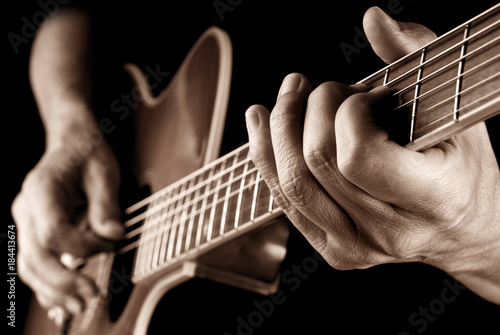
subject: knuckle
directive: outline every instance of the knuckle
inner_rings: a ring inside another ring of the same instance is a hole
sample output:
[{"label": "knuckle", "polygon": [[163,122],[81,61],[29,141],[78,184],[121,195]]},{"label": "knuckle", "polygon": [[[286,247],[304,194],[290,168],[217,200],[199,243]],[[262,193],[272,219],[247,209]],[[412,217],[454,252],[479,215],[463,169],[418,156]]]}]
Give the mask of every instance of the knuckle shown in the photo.
[{"label": "knuckle", "polygon": [[45,229],[41,229],[39,230],[39,234],[38,243],[42,249],[47,250],[59,251],[60,247],[61,237],[56,236],[52,229],[49,227],[45,227]]},{"label": "knuckle", "polygon": [[369,155],[368,151],[370,148],[363,146],[352,146],[348,148],[344,148],[337,156],[337,165],[340,172],[344,177],[351,181],[362,181],[368,176],[372,174],[376,166],[373,161],[369,161]]},{"label": "knuckle", "polygon": [[19,254],[17,258],[18,268],[18,273],[19,277],[23,282],[28,283],[30,282],[29,269],[29,267],[25,258],[23,254]]},{"label": "knuckle", "polygon": [[40,178],[40,174],[35,170],[31,170],[27,175],[21,186],[21,192],[25,193],[28,192],[28,193],[35,190],[39,188],[41,183],[43,182],[43,178]]},{"label": "knuckle", "polygon": [[313,189],[303,176],[306,171],[300,171],[292,166],[288,171],[280,176],[281,184],[281,188],[283,193],[292,205],[299,207],[307,207],[313,199]]},{"label": "knuckle", "polygon": [[286,105],[288,101],[284,101],[287,99],[281,98],[281,100],[277,102],[276,107],[270,115],[270,120],[269,120],[271,132],[274,132],[282,130],[289,123],[294,120],[297,116],[297,114],[293,113]]},{"label": "knuckle", "polygon": [[378,244],[384,254],[398,260],[404,260],[416,257],[417,253],[416,247],[413,241],[411,234],[401,231],[396,232],[389,232],[382,235],[378,237]]},{"label": "knuckle", "polygon": [[35,295],[37,300],[42,307],[47,310],[51,308],[52,307],[56,306],[54,299],[51,299],[50,296],[46,295],[39,292],[35,292]]},{"label": "knuckle", "polygon": [[335,155],[335,144],[329,143],[320,143],[316,144],[312,144],[304,148],[304,159],[307,165],[313,173],[322,173],[322,171],[331,171],[333,165],[336,158]]},{"label": "knuckle", "polygon": [[283,194],[280,189],[279,185],[275,185],[271,187],[270,186],[270,190],[274,201],[278,207],[279,207],[286,213],[289,211],[291,204]]},{"label": "knuckle", "polygon": [[17,224],[19,224],[19,220],[22,214],[22,201],[21,194],[18,194],[15,198],[11,206],[11,214]]},{"label": "knuckle", "polygon": [[312,104],[316,105],[318,104],[322,104],[331,99],[337,99],[341,101],[345,100],[347,98],[348,94],[346,86],[340,83],[332,81],[328,81],[321,84],[310,94],[308,100],[308,104]]}]

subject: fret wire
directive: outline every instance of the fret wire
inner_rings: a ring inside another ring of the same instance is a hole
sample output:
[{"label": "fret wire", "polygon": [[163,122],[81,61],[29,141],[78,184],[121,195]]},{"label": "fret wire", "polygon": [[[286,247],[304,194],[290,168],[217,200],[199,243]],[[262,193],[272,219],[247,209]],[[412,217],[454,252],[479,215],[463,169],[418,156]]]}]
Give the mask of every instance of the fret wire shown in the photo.
[{"label": "fret wire", "polygon": [[[176,244],[176,248],[174,256],[175,257],[180,254],[180,253],[182,246],[184,234],[186,220],[188,209],[190,207],[185,207],[185,208],[182,212],[179,222],[180,222],[180,230],[178,235],[178,239]],[[190,197],[192,193],[188,193],[184,199],[184,201],[182,207],[186,202],[190,200]],[[195,181],[195,179],[191,179],[188,188],[192,187]]]},{"label": "fret wire", "polygon": [[240,215],[241,205],[243,194],[244,186],[248,168],[249,164],[249,161],[247,161],[244,167],[244,170],[242,176],[240,185],[240,189],[238,195],[237,205],[235,215],[234,228],[238,228],[239,221]]},{"label": "fret wire", "polygon": [[[458,117],[459,117],[458,113],[460,96],[461,85],[462,81],[462,77],[461,75],[463,71],[464,61],[465,60],[461,60],[458,64],[458,78],[456,84],[456,95],[454,103],[454,107],[453,120],[458,123]],[[466,50],[466,46],[467,42],[463,42],[460,53],[460,57],[463,58],[465,54]],[[469,34],[469,25],[465,25],[464,36],[464,41],[465,41]]]},{"label": "fret wire", "polygon": [[[207,205],[205,210],[213,208],[213,207],[223,201],[224,201],[224,198],[220,198],[222,199],[218,199],[217,204],[212,203],[209,205]],[[244,186],[243,191],[244,191],[254,186],[255,184],[255,182],[250,182],[250,183]],[[234,191],[228,196],[232,197],[232,196],[240,193],[242,191],[239,189]],[[257,171],[257,167],[256,169],[255,167],[250,170],[248,170],[247,175],[249,175]],[[202,208],[199,209],[194,212],[194,213],[193,217],[197,215],[197,214],[201,214],[202,210]]]},{"label": "fret wire", "polygon": [[[415,85],[414,101],[412,109],[411,123],[410,130],[410,142],[414,142],[415,121],[418,103],[418,99],[420,88],[420,84]],[[422,50],[420,62],[420,63],[422,67],[425,60],[426,50],[425,48]],[[421,66],[418,71],[417,77],[417,81],[422,79],[422,75],[423,69]]]},{"label": "fret wire", "polygon": [[257,171],[255,184],[254,191],[252,201],[251,211],[250,216],[250,220],[253,221],[254,221],[255,217],[256,205],[259,187],[260,177],[260,173],[258,172]]},{"label": "fret wire", "polygon": [[269,204],[268,211],[271,212],[273,211],[273,207],[274,199],[272,195],[270,195]]},{"label": "fret wire", "polygon": [[[211,194],[206,195],[206,188],[203,196],[202,205],[200,209],[200,216],[198,222],[198,226],[196,238],[195,243],[195,247],[198,248],[200,244],[201,238],[202,229],[204,224],[204,216],[206,209],[208,198]],[[209,180],[212,175],[213,175],[215,168],[215,166],[210,170],[209,175]],[[207,188],[211,187],[208,183]]]},{"label": "fret wire", "polygon": [[[147,239],[145,239],[141,238],[140,252],[140,256],[138,264],[140,265],[138,269],[139,273],[143,273],[146,269],[145,270],[146,260],[145,262],[147,247],[146,249]],[[151,232],[147,229],[148,223],[153,219],[151,218],[146,219],[148,220],[144,220],[143,227],[142,225],[141,230],[143,230],[143,234],[141,234],[141,237],[149,237]]]},{"label": "fret wire", "polygon": [[[232,184],[234,180],[234,175],[235,169],[231,170],[230,175],[228,179],[225,198],[224,204],[220,229],[219,235],[221,236],[224,235],[224,231],[225,227],[227,213],[229,202]],[[238,162],[239,156],[239,152],[234,158],[232,165],[236,164]]]},{"label": "fret wire", "polygon": [[[185,200],[185,196],[180,199],[178,199],[174,202],[174,206],[173,211],[177,213],[171,215],[171,217],[169,221],[170,225],[168,243],[168,247],[166,251],[166,257],[163,257],[163,260],[168,262],[170,260],[173,248],[174,241],[176,236],[177,230],[178,225],[176,219],[177,214],[180,212],[175,210],[179,207],[178,202],[181,201],[181,206],[183,205],[182,204]],[[187,187],[187,184],[181,184],[183,185],[179,193],[180,194],[184,192]],[[161,254],[165,256],[165,252]]]},{"label": "fret wire", "polygon": [[[246,160],[240,162],[236,165],[224,171],[219,172],[218,174],[208,178],[191,188],[184,191],[187,193],[192,193],[196,191],[196,189],[201,188],[207,184],[228,173],[233,169],[236,169],[251,159],[247,158]],[[147,216],[153,214],[155,210],[159,210],[163,208],[162,205],[164,204],[159,204],[159,208],[155,208],[149,209],[133,218],[128,220],[124,223],[125,227],[129,227],[138,222]],[[176,196],[179,197],[184,196],[184,194],[180,194]],[[249,145],[247,144],[242,147],[246,147]],[[178,199],[173,198],[172,201],[176,200]]]},{"label": "fret wire", "polygon": [[[144,244],[145,258],[144,264],[145,268],[145,272],[151,270],[152,266],[152,262],[154,251],[154,241],[152,244],[151,241],[155,239],[157,233],[158,225],[150,226],[149,225],[145,228],[150,231],[148,235],[152,237],[148,239],[146,239],[146,243]],[[154,217],[152,218],[151,222],[155,220],[162,213],[156,213]]]},{"label": "fret wire", "polygon": [[[169,217],[170,207],[172,206],[172,202],[170,201],[169,205],[161,210],[161,214],[158,220],[157,226],[161,226],[163,225],[161,236],[159,240],[159,247],[158,252],[154,255],[153,262],[153,266],[158,265],[158,263],[160,259],[160,255],[164,254],[165,243],[163,242],[166,233],[168,237],[169,229],[169,222],[167,221]],[[158,236],[155,243],[156,245],[158,242]],[[176,193],[172,193],[171,196],[172,196]],[[175,206],[175,201],[174,203],[174,208]]]},{"label": "fret wire", "polygon": [[[153,221],[154,217],[151,217],[150,219],[144,222],[144,227],[143,225],[145,231],[144,234],[146,237],[146,239],[141,239],[143,243],[142,242],[141,249],[141,258],[140,262],[141,266],[140,271],[142,273],[148,270],[147,267],[148,262],[147,261],[148,257],[149,243],[150,236],[152,236],[152,232],[149,228],[150,222]],[[154,206],[157,201],[152,205]]]},{"label": "fret wire", "polygon": [[[500,88],[493,91],[479,98],[475,101],[474,102],[462,107],[458,110],[459,112],[474,104],[476,104],[478,101],[486,99],[496,94],[500,93]],[[417,130],[417,132],[421,131],[426,128],[444,119],[453,115],[453,113],[450,113],[436,120]],[[451,100],[456,96],[452,96],[447,100]],[[500,75],[500,73],[496,75],[494,76],[496,76]],[[462,93],[464,92],[463,90]]]},{"label": "fret wire", "polygon": [[[144,207],[145,205],[149,205],[153,203],[154,202],[150,200],[157,198],[161,196],[161,194],[156,194],[156,193],[136,204],[132,206],[127,209],[128,212],[133,212],[137,209],[133,209],[136,208],[138,209]],[[131,245],[140,245],[140,240],[136,241]],[[130,250],[130,246],[127,246],[119,250]],[[495,92],[488,94],[488,96],[498,93],[499,90],[496,90]],[[272,195],[270,198],[270,208],[272,208]],[[481,31],[475,34],[476,35],[477,35],[489,27],[486,27]],[[467,107],[471,105],[470,103],[469,105],[463,107],[459,109],[462,110]],[[392,63],[386,70],[393,66],[396,64]],[[243,146],[238,149],[243,150],[245,146]],[[449,36],[451,32],[448,34],[444,36]],[[498,8],[498,5],[494,7],[494,8]],[[491,10],[487,12],[489,14],[492,10]],[[482,15],[486,15],[486,12],[482,14]],[[485,97],[480,98],[484,100]],[[469,38],[468,37],[467,41],[471,39]],[[230,153],[229,155],[230,155],[234,153]],[[170,187],[170,186],[166,188],[166,189]],[[495,25],[496,23],[492,24]],[[488,26],[491,27],[492,25]],[[143,237],[144,235],[140,236]],[[147,234],[147,229],[146,232]]]},{"label": "fret wire", "polygon": [[[500,73],[497,73],[493,75],[484,79],[477,83],[461,91],[459,94],[462,94],[468,92],[473,89],[477,88],[477,87],[482,85],[488,81],[499,76],[500,74]],[[453,95],[429,107],[424,111],[423,110],[424,113],[429,111],[453,99],[456,97],[456,94]],[[426,127],[430,125],[426,125],[423,127],[419,129],[422,129]]]},{"label": "fret wire", "polygon": [[[484,18],[488,15],[497,11],[500,6],[500,4],[497,4],[489,9],[464,23],[451,30],[443,35],[421,47],[423,48],[427,48],[438,43],[444,39],[451,36],[456,33],[461,31],[466,24],[472,24]],[[403,64],[408,61],[409,58],[415,55],[416,51],[407,55],[402,57],[396,61],[388,65],[384,68],[374,73],[360,81],[358,83],[366,82],[371,80],[379,75],[388,68],[397,66]],[[479,31],[477,34],[481,33],[483,31]]]},{"label": "fret wire", "polygon": [[[182,206],[173,210],[173,212],[169,212],[172,214],[170,215],[174,215],[190,205],[202,201],[209,196],[214,193],[211,189],[208,193],[203,192],[205,193],[200,197],[199,195],[192,198],[189,203]],[[248,175],[258,170],[254,167],[250,170],[244,171],[241,175],[236,178],[233,179],[233,181],[242,178],[242,179]],[[223,184],[222,183],[221,187],[228,185],[228,182],[227,182]],[[197,211],[196,214],[200,213],[200,211]],[[230,196],[234,194],[233,192]],[[141,228],[136,228],[139,229]]]},{"label": "fret wire", "polygon": [[[200,188],[197,188],[197,191],[198,195],[196,195],[186,204],[178,208],[174,209],[171,213],[171,215],[173,215],[187,207],[188,207],[192,204],[196,204],[198,202],[203,200],[203,197],[211,195],[213,192],[213,190],[210,190],[208,194],[204,192],[203,196],[200,198],[199,194]],[[142,227],[138,227],[140,228],[137,228],[133,231],[129,233],[131,238],[132,237],[142,232]],[[243,173],[236,178],[233,179],[233,182],[238,180],[244,176],[245,172],[245,170]],[[251,170],[246,172],[247,174],[251,173],[257,169],[255,168]],[[154,221],[150,225],[158,224],[158,221]],[[222,184],[222,187],[226,186],[229,183],[225,182],[227,183]],[[251,160],[245,159],[246,163],[247,162]],[[128,238],[127,234],[125,238]],[[153,214],[156,213],[155,211]]]},{"label": "fret wire", "polygon": [[[464,72],[460,75],[460,77],[464,77],[464,76],[476,71],[494,61],[500,58],[500,55],[497,55],[487,60]],[[420,95],[418,98],[420,99],[453,82],[457,80],[458,78],[459,77],[454,77],[433,88]],[[393,111],[395,111],[404,107],[410,104],[411,103],[413,103],[413,99],[412,99],[400,105],[393,109]],[[397,92],[393,94],[395,95],[400,94]]]},{"label": "fret wire", "polygon": [[[214,223],[216,210],[217,206],[212,206],[211,212],[210,213],[208,229],[207,236],[207,241],[210,241],[211,239],[212,232]],[[218,178],[213,197],[212,202],[216,204],[218,199],[218,194],[221,188],[221,186],[222,178]],[[225,165],[227,161],[223,161],[221,166],[221,170],[225,170]]]},{"label": "fret wire", "polygon": [[[194,223],[196,215],[196,203],[190,204],[191,208],[190,218],[189,221],[187,235],[187,239],[185,243],[186,247],[186,249],[190,250],[191,237],[192,235]],[[199,197],[199,195],[201,191],[201,189],[197,189],[195,194],[194,197],[195,198]],[[203,178],[199,174],[198,179]],[[186,207],[189,208],[189,207],[190,206]]]},{"label": "fret wire", "polygon": [[[129,207],[125,211],[126,215],[132,213],[150,203],[156,198],[162,195],[171,187],[188,179],[194,176],[189,175],[170,186],[168,186],[163,190],[157,192]],[[361,83],[368,80],[391,67],[398,65],[414,54],[410,54],[404,57],[378,72],[377,72],[361,81],[359,82]],[[490,29],[495,27],[500,22],[497,21],[482,29],[476,33],[468,37],[466,41],[468,41],[486,32]],[[454,33],[465,26],[464,24],[437,39],[427,44],[426,46],[434,45],[435,43],[440,41],[441,39]],[[430,62],[448,52],[453,50],[464,42],[464,40],[428,60],[426,63]],[[392,85],[415,70],[416,69],[410,69],[410,70],[398,77],[387,83],[388,86]],[[497,5],[479,16],[468,21],[469,22],[473,22],[495,10]],[[220,160],[217,160],[206,166],[200,171],[195,172],[196,174],[208,170],[212,165],[210,164],[215,164]],[[234,151],[244,150],[247,146],[242,146]],[[221,158],[224,159],[236,152],[232,152]]]},{"label": "fret wire", "polygon": [[[243,190],[244,191],[253,187],[255,187],[256,182],[254,181],[246,185],[245,186]],[[130,250],[130,246],[126,246],[116,252],[118,252],[123,253]],[[232,196],[240,193],[242,191],[239,189],[237,190],[232,192],[230,196]],[[256,170],[258,169],[254,168],[248,171],[248,175],[252,173],[258,171]],[[200,210],[196,212],[196,214],[201,213],[201,208]],[[209,208],[215,205],[210,203]],[[224,201],[223,200],[223,199],[219,199],[218,202]],[[273,212],[274,209],[270,209],[269,212]],[[137,242],[133,242],[130,244],[137,244]],[[247,221],[249,222],[244,222],[243,225],[247,223],[252,221]],[[235,227],[234,229],[235,231],[239,228]],[[262,179],[259,181],[262,182]],[[126,250],[127,251],[122,251],[122,250]],[[272,199],[272,195],[270,198]]]},{"label": "fret wire", "polygon": [[[499,93],[500,93],[500,88],[497,89],[485,95],[470,103],[464,106],[463,106],[458,110],[459,112],[469,107],[470,106],[478,103],[478,101],[486,99]],[[500,76],[500,73],[499,74]]]},{"label": "fret wire", "polygon": [[[117,253],[122,254],[129,251],[134,249],[136,247],[140,246],[140,241],[136,241],[128,245],[117,251]],[[480,98],[480,100],[486,99],[490,96],[500,93],[500,89],[498,89]],[[249,188],[255,185],[256,182],[252,182],[245,186],[245,189]],[[476,101],[460,108],[462,110],[478,102]],[[500,75],[500,73],[498,73],[484,80],[489,80],[494,77],[496,77]],[[232,195],[242,192],[239,190],[234,192],[233,191]],[[256,170],[255,168],[248,171],[248,174]],[[272,212],[272,206],[270,205],[269,212]],[[448,116],[451,116],[453,114],[448,114],[448,115],[440,119],[440,120],[444,118]],[[272,203],[272,196],[270,196],[270,204]],[[483,83],[481,82],[476,85],[480,85]],[[434,123],[440,121],[438,120],[437,119]],[[472,87],[468,89],[472,89],[475,87]],[[464,94],[465,90],[461,92]],[[450,98],[453,100],[454,96]],[[417,132],[422,129],[424,129],[422,128],[418,130],[417,131]]]},{"label": "fret wire", "polygon": [[[500,20],[498,20],[493,23],[472,35],[467,37],[466,39],[458,43],[457,43],[445,50],[427,60],[424,64],[421,64],[411,69],[387,83],[387,86],[393,86],[395,82],[399,81],[416,71],[423,65],[425,66],[429,63],[435,60],[438,60],[448,53],[454,51],[457,47],[461,47],[462,44],[471,40],[485,33],[499,24]],[[398,61],[388,66],[390,67],[395,66],[400,61]],[[416,54],[418,50],[408,55],[408,56],[412,56]],[[441,38],[439,38],[433,42],[439,42]],[[435,44],[431,42],[427,47]],[[419,50],[426,48],[425,46]]]},{"label": "fret wire", "polygon": [[421,83],[427,80],[432,79],[441,72],[468,58],[468,57],[472,56],[495,43],[500,39],[500,36],[498,36],[493,39],[489,41],[477,48],[462,57],[460,57],[440,68],[428,75],[424,77],[420,80],[415,82],[396,92],[392,95],[398,95],[410,89],[413,89],[416,85]]},{"label": "fret wire", "polygon": [[389,66],[385,71],[383,82],[383,86],[387,86],[389,80],[390,68]]},{"label": "fret wire", "polygon": [[[498,55],[494,57],[494,58],[484,62],[469,70],[463,73],[463,75],[467,74],[473,71],[475,71],[482,66],[500,57],[500,55]],[[472,86],[474,87],[468,88],[469,89],[463,91],[462,93],[464,93],[469,90],[474,88],[477,86]],[[197,198],[199,198],[199,195],[195,196],[191,202],[192,202]],[[416,133],[420,132],[423,128],[421,128],[416,130]],[[246,172],[248,174],[254,171],[254,169],[253,169]],[[453,81],[457,79],[453,78],[447,82]],[[133,235],[129,233],[130,235],[129,234],[130,237],[137,234],[134,233]],[[425,93],[420,96],[420,98],[424,96],[426,94]],[[423,112],[427,111],[433,107],[431,107],[426,110]],[[486,81],[491,79],[492,78],[487,78]],[[447,100],[454,98],[455,97],[451,97]],[[140,228],[139,228],[135,230],[140,230]],[[272,207],[272,204],[269,206]],[[446,84],[445,82],[443,85]],[[240,175],[238,178],[241,177]],[[483,82],[479,83],[482,84],[482,83]]]},{"label": "fret wire", "polygon": [[433,79],[436,76],[441,72],[472,56],[486,48],[490,47],[500,40],[500,36],[499,36],[489,41],[472,51],[462,57],[460,57],[444,66],[436,70],[430,74],[418,81],[417,81],[392,94],[395,96],[401,94],[406,91],[415,87],[415,85],[419,84],[427,80]]},{"label": "fret wire", "polygon": [[184,183],[189,182],[189,180],[195,178],[200,175],[206,172],[214,166],[223,160],[231,158],[231,156],[248,148],[248,143],[244,145],[210,163],[204,166],[200,169],[191,173],[170,185],[150,195],[142,200],[131,206],[125,209],[125,214],[130,214],[145,206],[149,205],[151,203],[156,199],[162,196],[167,193],[174,188]]},{"label": "fret wire", "polygon": [[[243,187],[243,191],[244,191],[255,185],[255,182],[250,182],[250,183],[246,185]],[[247,176],[251,175],[253,173],[259,171],[255,167],[247,171]],[[242,191],[239,187],[238,190],[232,191],[230,195],[231,198],[234,195],[240,194]],[[207,205],[207,209],[211,209],[216,204],[212,203],[209,205]],[[217,200],[217,204],[218,204],[223,201],[224,201],[224,198],[222,198]],[[195,213],[197,214],[201,213],[201,208]]]}]

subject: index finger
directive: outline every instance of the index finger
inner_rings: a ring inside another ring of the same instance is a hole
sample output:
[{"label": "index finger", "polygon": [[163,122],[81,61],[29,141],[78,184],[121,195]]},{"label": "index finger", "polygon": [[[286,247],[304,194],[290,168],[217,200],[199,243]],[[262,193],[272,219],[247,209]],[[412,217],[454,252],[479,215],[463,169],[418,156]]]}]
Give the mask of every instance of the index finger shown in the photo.
[{"label": "index finger", "polygon": [[319,227],[333,236],[349,239],[356,234],[350,222],[341,208],[328,195],[314,177],[304,160],[303,145],[303,126],[307,95],[305,94],[309,88],[308,82],[298,74],[290,74],[284,81],[276,105],[271,114],[270,126],[272,144],[276,159],[276,167],[281,188],[284,195],[290,201],[291,205]]}]

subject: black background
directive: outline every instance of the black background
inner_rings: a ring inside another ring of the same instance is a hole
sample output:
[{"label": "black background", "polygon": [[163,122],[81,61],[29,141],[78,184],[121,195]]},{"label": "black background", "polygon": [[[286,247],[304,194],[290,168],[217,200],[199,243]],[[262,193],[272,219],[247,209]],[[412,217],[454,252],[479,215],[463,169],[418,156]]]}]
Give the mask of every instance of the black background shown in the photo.
[{"label": "black background", "polygon": [[[222,153],[228,152],[247,141],[243,112],[255,102],[272,108],[281,80],[289,72],[301,72],[309,78],[314,86],[329,80],[351,83],[357,82],[383,66],[369,46],[363,48],[348,62],[338,45],[343,42],[354,45],[355,27],[361,28],[364,11],[375,4],[386,10],[390,0],[376,1],[233,1],[232,11],[224,11],[222,20],[214,8],[214,1],[155,2],[146,1],[113,1],[88,6],[96,15],[96,76],[102,78],[97,86],[99,94],[97,112],[102,115],[110,112],[106,107],[128,87],[121,69],[122,62],[131,61],[143,68],[160,63],[162,70],[173,74],[196,39],[209,26],[216,25],[226,30],[232,39],[234,60],[230,102]],[[280,283],[287,301],[276,306],[271,316],[265,317],[262,325],[253,328],[253,334],[398,334],[402,331],[417,335],[421,327],[409,324],[408,317],[435,299],[439,299],[446,280],[454,281],[439,270],[420,264],[384,265],[361,271],[337,271],[320,262],[319,267],[300,282],[299,288],[292,292],[290,283]],[[29,85],[28,64],[31,43],[20,45],[16,54],[7,37],[9,31],[20,35],[24,16],[33,23],[33,15],[42,10],[36,2],[10,2],[4,4],[4,60],[3,123],[3,154],[4,182],[2,208],[4,228],[1,232],[1,244],[6,253],[6,225],[11,224],[10,205],[26,174],[37,162],[44,150],[44,134]],[[237,334],[238,317],[245,319],[257,309],[251,302],[265,300],[262,296],[202,280],[196,279],[170,292],[162,305],[166,312],[154,326],[163,334]],[[500,308],[464,290],[453,302],[446,305],[444,311],[425,327],[424,334],[499,334]],[[469,2],[400,0],[400,13],[392,16],[397,19],[422,23],[440,35],[494,5],[497,1],[479,1]],[[293,227],[288,254],[283,266],[284,272],[313,255],[313,250]],[[28,289],[18,280],[16,296],[17,316],[17,332],[21,329],[30,294]],[[491,137],[498,153],[500,123],[497,117],[488,122]],[[130,125],[118,125],[117,137],[126,135]],[[165,81],[157,91],[166,86]]]}]

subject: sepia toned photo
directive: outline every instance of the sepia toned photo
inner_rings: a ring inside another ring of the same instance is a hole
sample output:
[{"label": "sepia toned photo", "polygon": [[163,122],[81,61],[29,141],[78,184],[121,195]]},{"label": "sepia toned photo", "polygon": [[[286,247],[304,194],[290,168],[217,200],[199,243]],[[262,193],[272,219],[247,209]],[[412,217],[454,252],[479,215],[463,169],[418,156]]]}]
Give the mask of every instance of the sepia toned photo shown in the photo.
[{"label": "sepia toned photo", "polygon": [[218,0],[194,1],[115,1],[39,0],[5,4],[4,52],[7,76],[5,135],[7,194],[1,243],[7,250],[5,324],[6,334],[45,335],[197,334],[238,335],[295,334],[499,334],[500,311],[500,5],[495,0],[470,2],[413,0],[308,1]]}]

